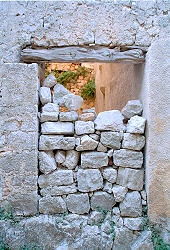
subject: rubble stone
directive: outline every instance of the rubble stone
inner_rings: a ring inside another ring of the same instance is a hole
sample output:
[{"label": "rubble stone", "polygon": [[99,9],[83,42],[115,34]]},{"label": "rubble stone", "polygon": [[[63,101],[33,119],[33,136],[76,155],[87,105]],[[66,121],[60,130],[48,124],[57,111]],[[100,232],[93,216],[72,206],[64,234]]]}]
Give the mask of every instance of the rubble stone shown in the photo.
[{"label": "rubble stone", "polygon": [[121,111],[123,115],[127,118],[130,118],[135,115],[141,115],[143,110],[142,106],[142,102],[141,104],[140,100],[132,100],[128,101],[126,105],[122,110],[123,111]]},{"label": "rubble stone", "polygon": [[46,196],[48,197],[44,197],[39,200],[39,212],[45,214],[58,214],[66,212],[66,204],[64,200],[63,201],[62,197],[54,197]]},{"label": "rubble stone", "polygon": [[64,96],[63,97],[63,103],[66,108],[70,111],[74,111],[78,110],[81,106],[83,102],[83,98],[80,96],[76,95],[69,93],[71,94],[68,94]]},{"label": "rubble stone", "polygon": [[73,135],[74,133],[74,124],[70,122],[46,122],[41,125],[41,130],[42,134],[47,134],[54,135],[52,134],[67,135]]},{"label": "rubble stone", "polygon": [[121,135],[117,132],[102,132],[101,134],[101,138],[100,140],[103,145],[109,148],[117,149],[121,149],[120,148]]},{"label": "rubble stone", "polygon": [[103,179],[99,170],[97,169],[89,169],[85,170],[79,169],[77,174],[78,190],[82,192],[88,192],[97,190],[102,188],[103,186]]},{"label": "rubble stone", "polygon": [[46,152],[39,152],[39,167],[41,172],[45,174],[48,174],[56,169],[57,166],[56,165],[55,158],[54,160],[54,155],[52,151],[48,151]]},{"label": "rubble stone", "polygon": [[76,150],[79,151],[93,150],[97,147],[98,143],[98,142],[94,140],[90,137],[87,135],[86,135],[82,137],[81,140],[81,144],[78,146],[77,146]]},{"label": "rubble stone", "polygon": [[143,190],[142,189],[141,194],[142,199],[147,200],[147,197],[146,192],[147,191]]},{"label": "rubble stone", "polygon": [[74,111],[69,111],[71,112],[60,112],[59,116],[59,120],[63,122],[65,122],[76,121],[78,118],[78,113]]},{"label": "rubble stone", "polygon": [[46,87],[50,88],[54,87],[55,84],[57,84],[57,82],[56,78],[52,72],[51,74],[49,74],[46,78],[43,83],[43,86]]},{"label": "rubble stone", "polygon": [[128,121],[127,126],[126,132],[130,133],[139,134],[144,134],[146,119],[142,117],[138,116],[134,116]]},{"label": "rubble stone", "polygon": [[107,152],[107,147],[106,147],[101,143],[99,143],[97,149],[98,152]]},{"label": "rubble stone", "polygon": [[104,182],[103,191],[105,191],[111,194],[112,192],[112,183],[111,183],[107,181]]},{"label": "rubble stone", "polygon": [[65,160],[65,156],[66,158],[65,153],[65,151],[59,150],[58,150],[55,155],[55,159],[57,163],[62,164]]},{"label": "rubble stone", "polygon": [[128,190],[126,187],[123,187],[118,185],[114,185],[112,189],[112,190],[114,197],[114,198],[116,202],[120,202],[124,200],[122,199],[124,199],[126,194]]},{"label": "rubble stone", "polygon": [[39,146],[39,150],[54,150],[58,149],[69,150],[74,149],[75,145],[75,138],[73,137],[65,137],[57,135],[41,135],[40,137]]},{"label": "rubble stone", "polygon": [[131,230],[141,230],[142,228],[142,226],[143,218],[141,217],[137,218],[124,218],[124,226],[130,229]]},{"label": "rubble stone", "polygon": [[64,104],[63,97],[66,95],[70,94],[70,93],[64,86],[60,84],[56,84],[54,87],[53,98],[53,102],[59,104],[63,106]]},{"label": "rubble stone", "polygon": [[112,194],[108,194],[107,192],[98,191],[96,192],[95,192],[91,198],[91,209],[94,210],[100,209],[111,210],[112,208],[116,203],[114,199]]},{"label": "rubble stone", "polygon": [[104,168],[103,171],[103,178],[110,182],[111,183],[115,183],[117,178],[117,170],[116,170],[111,167],[106,167],[108,168]]},{"label": "rubble stone", "polygon": [[42,104],[43,105],[49,103],[51,103],[51,92],[49,88],[45,87],[41,87],[39,91],[40,100]]},{"label": "rubble stone", "polygon": [[113,247],[113,250],[131,250],[131,246],[133,242],[137,237],[132,231],[124,227],[122,228],[115,227],[115,239]]},{"label": "rubble stone", "polygon": [[82,121],[76,121],[75,124],[75,131],[77,135],[89,134],[94,133],[94,123],[91,121],[86,121],[88,122]]},{"label": "rubble stone", "polygon": [[108,157],[106,153],[101,152],[97,152],[93,151],[95,152],[82,152],[81,155],[81,167],[84,168],[100,168],[104,166],[107,166],[108,164]]},{"label": "rubble stone", "polygon": [[54,121],[58,121],[58,113],[56,112],[42,112],[40,116],[40,119],[41,123],[45,122]]},{"label": "rubble stone", "polygon": [[136,134],[124,133],[122,144],[122,148],[134,150],[139,150],[139,151],[144,147],[145,143],[145,137],[141,135]]},{"label": "rubble stone", "polygon": [[89,134],[89,136],[93,139],[97,141],[99,141],[100,137],[99,135],[95,134]]},{"label": "rubble stone", "polygon": [[76,193],[77,192],[77,188],[75,184],[71,184],[73,185],[61,186],[48,186],[46,187],[41,189],[40,192],[42,196],[48,196],[46,195],[54,196],[63,195],[72,193]]},{"label": "rubble stone", "polygon": [[90,208],[90,206],[88,194],[82,194],[78,193],[80,194],[69,194],[66,199],[66,203],[69,211],[73,213],[80,214],[84,214],[89,212]]},{"label": "rubble stone", "polygon": [[152,250],[154,249],[153,244],[151,239],[152,237],[152,235],[150,231],[143,231],[141,234],[141,236],[137,238],[135,242],[133,244],[132,243],[131,250]]},{"label": "rubble stone", "polygon": [[83,114],[79,115],[79,120],[84,121],[94,121],[94,120],[96,117],[95,113],[81,113]]},{"label": "rubble stone", "polygon": [[78,152],[74,150],[70,150],[66,152],[66,158],[63,164],[63,166],[67,167],[69,169],[73,169],[77,166],[79,159],[79,152]]},{"label": "rubble stone", "polygon": [[54,113],[52,112],[57,113],[59,114],[59,105],[57,104],[52,103],[49,103],[45,104],[42,108],[42,112],[49,112],[52,113],[50,112]]},{"label": "rubble stone", "polygon": [[141,168],[143,163],[143,156],[142,152],[136,152],[129,150],[123,149],[119,149],[121,150],[115,150],[113,154],[113,160],[115,165],[117,166],[133,168]]}]

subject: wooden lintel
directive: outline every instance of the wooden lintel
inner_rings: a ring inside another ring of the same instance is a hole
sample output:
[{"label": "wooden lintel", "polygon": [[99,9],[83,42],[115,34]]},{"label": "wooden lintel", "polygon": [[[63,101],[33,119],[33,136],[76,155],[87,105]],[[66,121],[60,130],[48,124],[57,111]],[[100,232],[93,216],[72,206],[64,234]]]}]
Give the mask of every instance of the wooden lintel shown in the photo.
[{"label": "wooden lintel", "polygon": [[68,62],[66,63],[72,62],[76,63],[77,61],[78,63],[85,62],[101,62],[105,63],[109,62],[118,63],[125,63],[125,62],[138,64],[139,63],[143,63],[145,59],[144,52],[140,49],[132,49],[125,51],[121,52],[116,49],[112,49],[107,47],[80,47],[72,46],[70,47],[62,47],[47,49],[36,49],[26,48],[22,50],[21,55],[21,61],[26,62],[52,62],[61,63]]}]

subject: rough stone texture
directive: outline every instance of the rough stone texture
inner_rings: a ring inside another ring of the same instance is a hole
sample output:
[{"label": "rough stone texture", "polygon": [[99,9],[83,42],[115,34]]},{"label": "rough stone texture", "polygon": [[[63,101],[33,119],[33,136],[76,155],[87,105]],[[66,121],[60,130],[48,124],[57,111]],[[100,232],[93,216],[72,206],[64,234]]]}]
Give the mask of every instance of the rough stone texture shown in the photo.
[{"label": "rough stone texture", "polygon": [[117,132],[102,132],[101,134],[101,138],[100,140],[103,145],[109,148],[117,149],[121,149],[120,148],[121,135]]},{"label": "rough stone texture", "polygon": [[134,150],[139,150],[139,151],[144,147],[145,143],[145,137],[140,135],[132,134],[128,133],[124,133],[123,138],[122,144],[122,148]]},{"label": "rough stone texture", "polygon": [[38,121],[37,117],[38,113],[38,103],[39,73],[38,66],[35,64],[10,64],[1,65],[0,70],[0,115],[0,133],[1,137],[0,174],[0,204],[3,205],[8,201],[13,208],[16,215],[26,216],[35,215],[37,212],[38,194],[37,196],[38,158],[38,154],[37,150],[38,146]]},{"label": "rough stone texture", "polygon": [[70,94],[70,93],[64,86],[60,84],[56,84],[54,87],[53,98],[53,102],[57,104],[59,104],[63,106],[64,106],[63,97],[66,95]]},{"label": "rough stone texture", "polygon": [[85,121],[76,121],[75,124],[75,131],[77,135],[89,134],[94,133],[94,123],[91,121],[83,122]]},{"label": "rough stone texture", "polygon": [[142,199],[146,200],[147,198],[146,192],[147,191],[143,190],[140,192],[141,194]]},{"label": "rough stone texture", "polygon": [[42,134],[47,134],[54,135],[52,134],[67,135],[73,135],[74,133],[74,124],[69,122],[46,122],[41,125],[41,130]]},{"label": "rough stone texture", "polygon": [[81,106],[83,102],[83,98],[81,96],[75,95],[70,93],[70,94],[64,96],[63,99],[63,103],[66,108],[70,111],[74,111],[78,110]]},{"label": "rough stone texture", "polygon": [[90,113],[83,113],[79,115],[79,120],[84,121],[94,121],[94,120],[96,116],[94,112],[92,113],[88,112]]},{"label": "rough stone texture", "polygon": [[120,208],[121,214],[122,216],[131,217],[137,217],[142,215],[142,210],[141,197],[139,193],[140,192],[134,191],[132,192],[128,192],[125,197],[125,198],[120,204]]},{"label": "rough stone texture", "polygon": [[72,112],[60,112],[59,119],[59,120],[63,122],[76,121],[78,118],[78,113],[74,111],[70,111]]},{"label": "rough stone texture", "polygon": [[140,100],[131,100],[129,101],[128,101],[126,105],[122,110],[123,111],[121,111],[123,115],[127,118],[130,118],[135,115],[141,115],[142,113],[143,108],[142,106],[142,102],[141,104]]},{"label": "rough stone texture", "polygon": [[55,159],[57,163],[62,164],[65,160],[65,151],[59,150],[58,150],[55,155]]},{"label": "rough stone texture", "polygon": [[57,104],[51,103],[47,103],[49,104],[45,104],[42,108],[42,112],[50,112],[48,113],[54,112],[59,114],[59,105]]},{"label": "rough stone texture", "polygon": [[138,218],[124,218],[124,226],[131,230],[140,230],[142,229],[142,225],[143,219],[142,217]]},{"label": "rough stone texture", "polygon": [[95,129],[100,130],[105,130],[118,131],[116,132],[122,131],[124,130],[123,119],[123,117],[119,110],[112,110],[111,111],[107,111],[99,113],[97,117],[94,122],[95,124]]},{"label": "rough stone texture", "polygon": [[93,210],[100,209],[98,208],[108,210],[112,209],[112,208],[116,203],[113,197],[114,196],[105,192],[99,191],[98,191],[94,193],[91,199],[91,209]]},{"label": "rough stone texture", "polygon": [[100,168],[104,166],[107,166],[108,164],[108,157],[106,153],[101,152],[97,152],[93,151],[95,152],[82,152],[81,155],[81,167],[84,168]]},{"label": "rough stone texture", "polygon": [[116,202],[120,202],[123,201],[128,190],[126,187],[123,187],[118,185],[114,185],[112,189],[112,190],[114,197],[114,198]]},{"label": "rough stone texture", "polygon": [[41,122],[52,121],[58,121],[59,110],[59,106],[57,104],[51,103],[47,103],[49,104],[45,104],[42,108],[41,119],[40,118]]},{"label": "rough stone texture", "polygon": [[65,185],[69,185],[73,183],[73,172],[70,170],[56,170],[56,171],[48,175],[40,175],[38,179],[38,183],[41,188],[43,188],[49,186],[56,186]]},{"label": "rough stone texture", "polygon": [[77,166],[79,159],[79,152],[78,152],[74,150],[70,150],[66,152],[66,158],[64,162],[63,161],[63,166],[67,167],[69,169],[73,169]]},{"label": "rough stone texture", "polygon": [[40,100],[42,104],[43,105],[49,103],[51,103],[51,92],[49,88],[45,87],[41,87],[39,91]]},{"label": "rough stone texture", "polygon": [[97,147],[98,143],[98,142],[92,139],[92,138],[87,135],[86,135],[82,137],[81,140],[80,145],[76,147],[76,150],[79,151],[93,150]]},{"label": "rough stone texture", "polygon": [[111,183],[107,181],[104,182],[103,191],[109,192],[107,193],[112,193],[112,183]]},{"label": "rough stone texture", "polygon": [[131,250],[152,250],[154,249],[153,244],[151,238],[152,236],[150,231],[145,231],[143,232],[142,232],[141,236],[136,239],[136,240],[131,247]]},{"label": "rough stone texture", "polygon": [[97,149],[98,152],[107,152],[107,147],[106,147],[101,143],[99,143]]},{"label": "rough stone texture", "polygon": [[138,116],[133,116],[128,122],[126,131],[130,133],[139,134],[144,134],[145,127],[146,121],[146,119],[142,117]]},{"label": "rough stone texture", "polygon": [[121,166],[118,170],[118,174],[116,183],[123,186],[128,188],[132,190],[136,190],[138,191],[142,190],[143,186],[144,178],[144,170],[142,169],[139,170],[127,168],[121,168]]},{"label": "rough stone texture", "polygon": [[57,84],[57,82],[56,78],[53,74],[52,72],[51,74],[49,74],[43,82],[43,86],[46,87],[50,88],[54,87],[55,84]]},{"label": "rough stone texture", "polygon": [[41,172],[45,174],[48,174],[56,169],[57,165],[56,167],[56,164],[53,152],[52,151],[49,151],[45,152],[39,152],[39,167]]},{"label": "rough stone texture", "polygon": [[53,150],[58,149],[69,150],[74,149],[75,143],[75,138],[73,137],[67,137],[52,135],[41,135],[40,137],[39,146],[39,150]]},{"label": "rough stone texture", "polygon": [[90,208],[90,206],[88,194],[71,194],[67,196],[66,203],[69,211],[73,213],[80,214],[84,214],[89,212]]},{"label": "rough stone texture", "polygon": [[79,191],[84,192],[94,191],[99,189],[103,187],[103,180],[100,171],[97,169],[92,169],[84,170],[80,169],[77,174],[78,188]]},{"label": "rough stone texture", "polygon": [[49,197],[44,197],[39,200],[39,212],[45,214],[58,214],[66,212],[66,204],[64,200],[60,197],[51,197],[47,196]]},{"label": "rough stone texture", "polygon": [[107,167],[109,168],[104,168],[103,171],[103,178],[110,182],[111,183],[115,183],[117,178],[117,170],[112,168],[113,167]]},{"label": "rough stone texture", "polygon": [[132,231],[126,228],[119,228],[115,227],[115,239],[113,247],[113,250],[131,250],[131,246],[133,242],[137,237],[138,236],[134,235]]},{"label": "rough stone texture", "polygon": [[71,184],[73,185],[61,186],[48,186],[46,187],[41,189],[40,192],[42,196],[48,196],[46,195],[54,196],[63,195],[72,193],[76,193],[77,192],[77,188],[75,184]]},{"label": "rough stone texture", "polygon": [[119,149],[121,150],[115,150],[113,154],[114,165],[115,164],[117,166],[133,168],[141,168],[143,163],[143,156],[142,152],[136,152],[129,150],[123,149]]}]

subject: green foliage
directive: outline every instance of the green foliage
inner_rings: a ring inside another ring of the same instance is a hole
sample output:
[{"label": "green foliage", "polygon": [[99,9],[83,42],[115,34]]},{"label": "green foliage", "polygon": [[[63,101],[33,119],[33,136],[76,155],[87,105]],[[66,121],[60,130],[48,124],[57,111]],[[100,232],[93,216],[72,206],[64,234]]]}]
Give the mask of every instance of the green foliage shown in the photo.
[{"label": "green foliage", "polygon": [[66,86],[66,84],[72,81],[76,82],[75,81],[78,79],[78,75],[79,76],[77,72],[70,71],[66,71],[64,72],[60,75],[57,77],[57,82],[63,85],[64,86]]},{"label": "green foliage", "polygon": [[11,220],[12,223],[16,223],[16,218],[14,216],[14,212],[12,206],[8,204],[4,209],[4,207],[0,207],[0,220]]},{"label": "green foliage", "polygon": [[160,232],[156,226],[152,224],[149,220],[147,213],[147,207],[146,207],[144,208],[143,209],[142,214],[143,220],[142,225],[142,229],[143,231],[148,230],[150,230],[152,234],[152,240],[154,248],[154,250],[170,250],[170,244],[165,243],[160,235]]},{"label": "green foliage", "polygon": [[90,70],[84,67],[78,67],[78,69],[76,70],[79,76],[87,77],[90,72]]},{"label": "green foliage", "polygon": [[35,244],[32,244],[28,245],[24,245],[22,248],[22,250],[41,250],[42,249],[39,245]]},{"label": "green foliage", "polygon": [[94,79],[92,80],[89,79],[87,84],[83,86],[81,93],[81,96],[86,99],[94,98],[95,94],[95,81]]},{"label": "green foliage", "polygon": [[59,218],[57,218],[56,221],[57,224],[62,223],[66,216],[70,213],[67,212],[69,211],[65,212],[59,216],[61,217]]},{"label": "green foliage", "polygon": [[2,239],[0,239],[0,250],[10,250],[10,247],[5,243],[4,243]]}]

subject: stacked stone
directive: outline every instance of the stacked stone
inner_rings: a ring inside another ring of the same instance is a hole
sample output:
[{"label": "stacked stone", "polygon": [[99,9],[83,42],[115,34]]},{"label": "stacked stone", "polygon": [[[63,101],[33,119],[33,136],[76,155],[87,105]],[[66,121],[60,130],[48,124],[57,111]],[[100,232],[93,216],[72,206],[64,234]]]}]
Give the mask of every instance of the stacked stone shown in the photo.
[{"label": "stacked stone", "polygon": [[[39,98],[44,105],[40,116],[41,124],[41,134],[39,144],[39,165],[40,175],[38,181],[41,197],[39,201],[39,212],[45,214],[54,214],[63,213],[67,211],[76,214],[88,214],[93,210],[92,217],[94,212],[101,209],[108,210],[114,209],[118,215],[114,216],[115,223],[119,226],[125,226],[129,229],[134,230],[140,230],[142,222],[142,204],[146,205],[146,194],[143,189],[144,175],[142,150],[145,144],[145,140],[144,133],[146,120],[140,116],[142,113],[142,106],[139,100],[129,101],[122,111],[114,110],[99,113],[97,117],[94,109],[86,110],[80,115],[75,111],[80,107],[82,102],[81,97],[70,94],[62,85],[55,83],[51,92],[52,85],[46,82],[52,76],[49,76],[45,81],[43,88],[47,88],[53,96],[48,103],[43,103],[41,93]],[[59,112],[59,105],[66,105],[70,112]],[[128,120],[126,125],[123,120]]]}]

